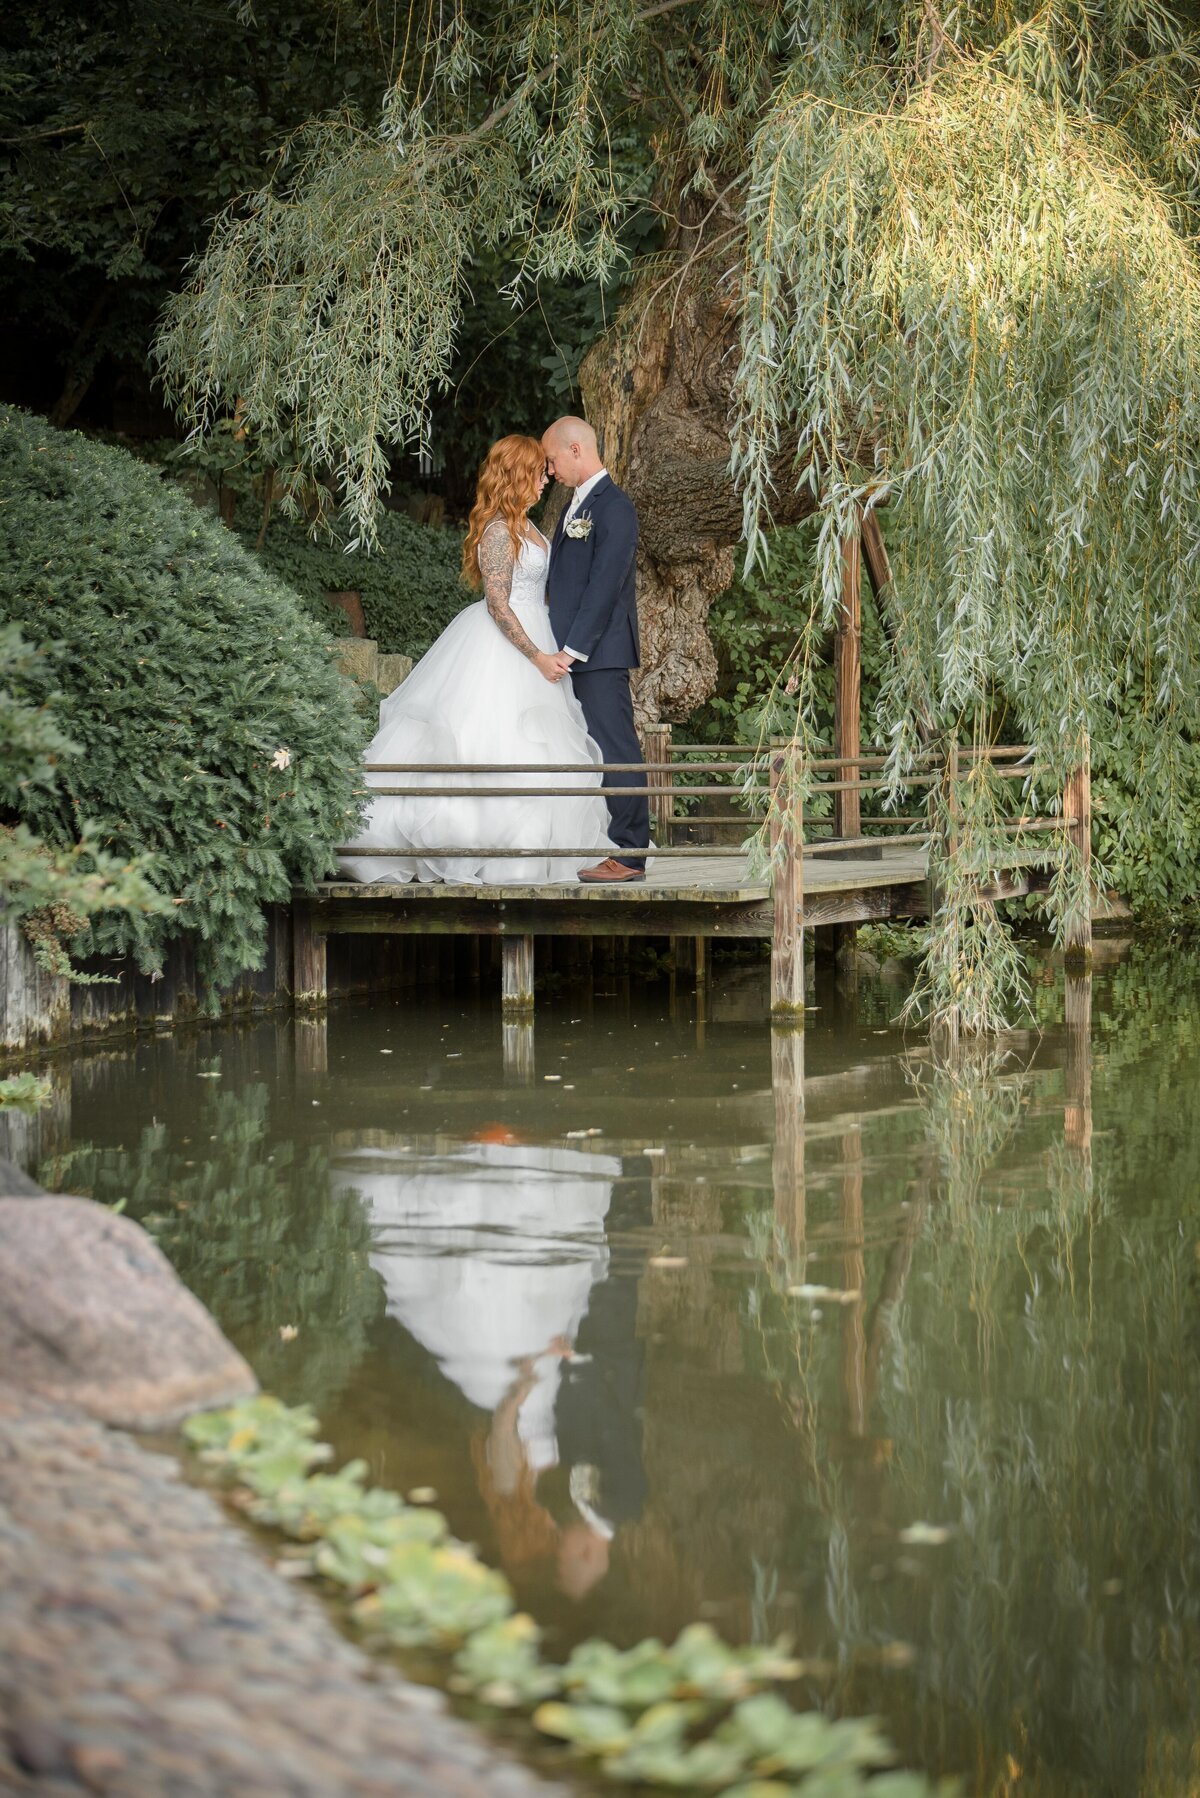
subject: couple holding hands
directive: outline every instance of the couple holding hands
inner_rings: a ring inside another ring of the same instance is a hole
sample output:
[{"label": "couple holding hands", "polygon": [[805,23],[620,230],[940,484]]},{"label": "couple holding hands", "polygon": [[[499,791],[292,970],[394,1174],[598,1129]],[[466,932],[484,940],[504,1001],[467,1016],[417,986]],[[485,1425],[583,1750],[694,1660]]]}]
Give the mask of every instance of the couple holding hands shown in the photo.
[{"label": "couple holding hands", "polygon": [[[617,883],[644,879],[650,813],[645,793],[623,796],[623,787],[645,788],[628,676],[640,660],[635,575],[638,523],[634,505],[603,468],[594,431],[580,418],[562,417],[537,440],[512,434],[493,445],[481,467],[464,547],[463,579],[484,596],[461,611],[403,682],[380,706],[380,728],[367,750],[369,788],[404,782],[405,788],[504,787],[504,796],[376,795],[340,869],[362,881],[448,881],[465,884]],[[573,491],[549,540],[527,516],[552,478]],[[569,765],[567,774],[514,773],[456,774],[456,767],[517,763],[524,769]],[[421,764],[428,772],[400,776],[371,773],[372,763]],[[527,793],[530,784],[574,789],[562,798]],[[354,849],[395,849],[396,855],[355,858]],[[600,763],[633,764],[629,772],[601,775]]]}]

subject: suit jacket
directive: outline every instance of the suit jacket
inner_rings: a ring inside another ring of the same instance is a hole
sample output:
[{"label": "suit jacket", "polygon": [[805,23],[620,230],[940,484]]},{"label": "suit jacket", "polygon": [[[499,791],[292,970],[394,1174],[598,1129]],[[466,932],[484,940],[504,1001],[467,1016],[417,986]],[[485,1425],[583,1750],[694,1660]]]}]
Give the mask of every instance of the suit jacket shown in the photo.
[{"label": "suit jacket", "polygon": [[592,530],[585,540],[564,536],[565,512],[561,515],[552,543],[548,577],[548,601],[552,631],[561,649],[568,646],[587,659],[584,672],[599,668],[633,668],[641,664],[635,581],[638,519],[630,498],[606,475],[586,497],[576,517],[591,517]]}]

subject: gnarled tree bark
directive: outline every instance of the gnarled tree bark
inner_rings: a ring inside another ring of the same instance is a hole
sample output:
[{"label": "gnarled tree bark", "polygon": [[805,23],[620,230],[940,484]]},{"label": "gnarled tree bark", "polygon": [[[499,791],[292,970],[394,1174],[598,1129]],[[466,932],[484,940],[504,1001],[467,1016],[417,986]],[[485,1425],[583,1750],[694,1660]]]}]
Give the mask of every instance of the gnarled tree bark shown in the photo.
[{"label": "gnarled tree bark", "polygon": [[[635,709],[640,723],[683,719],[714,692],[718,667],[705,624],[712,602],[731,584],[735,546],[742,533],[742,504],[729,472],[733,377],[738,357],[735,294],[730,279],[714,280],[702,263],[690,281],[645,283],[584,360],[580,379],[587,415],[598,431],[606,464],[637,505],[642,529],[637,567],[643,663],[634,680]],[[790,458],[777,483],[776,523],[794,523],[814,509],[810,490],[800,487]]]}]

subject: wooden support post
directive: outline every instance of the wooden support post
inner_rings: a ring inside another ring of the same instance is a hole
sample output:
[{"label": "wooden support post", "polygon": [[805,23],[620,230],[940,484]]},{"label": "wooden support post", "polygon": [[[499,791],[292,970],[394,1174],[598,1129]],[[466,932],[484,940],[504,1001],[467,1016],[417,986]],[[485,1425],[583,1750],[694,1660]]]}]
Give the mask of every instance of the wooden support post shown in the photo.
[{"label": "wooden support post", "polygon": [[1091,813],[1090,742],[1085,734],[1079,765],[1067,776],[1063,796],[1063,817],[1074,821],[1067,827],[1067,840],[1072,854],[1076,857],[1086,888],[1086,897],[1066,921],[1064,944],[1066,962],[1077,970],[1089,966],[1092,952],[1091,885]]},{"label": "wooden support post", "polygon": [[298,1009],[323,1009],[328,997],[327,940],[324,933],[315,928],[313,907],[301,899],[293,906],[293,1002]]},{"label": "wooden support post", "polygon": [[[952,864],[958,848],[958,819],[959,747],[957,737],[952,737],[947,744],[943,789],[946,797],[948,817],[942,825],[934,808],[938,788],[930,787],[930,830],[942,829],[943,839],[940,845],[940,857],[943,871],[948,864]],[[930,1034],[938,1053],[949,1056],[956,1052],[959,1044],[959,1013],[956,1005],[947,1016],[935,1015],[931,1023]],[[931,858],[928,877],[928,915],[932,925],[946,902],[946,891],[944,882],[935,869]]]},{"label": "wooden support post", "polygon": [[870,506],[862,515],[860,536],[863,557],[876,603],[880,602],[892,580],[892,573],[876,509]]},{"label": "wooden support post", "polygon": [[[835,644],[834,756],[838,758],[857,758],[861,753],[861,547],[858,535],[849,535],[842,541],[843,604]],[[859,790],[847,788],[834,794],[834,831],[836,836],[855,837],[861,835],[861,804]],[[860,769],[855,768],[838,770],[839,784],[860,779]]]},{"label": "wooden support post", "polygon": [[771,884],[773,915],[771,967],[771,1021],[804,1025],[803,845],[802,809],[798,776],[798,752],[794,743],[772,749],[770,777],[770,804]]},{"label": "wooden support post", "polygon": [[674,936],[670,936],[670,956],[674,970],[680,973],[693,971],[695,964],[695,939],[689,936]]},{"label": "wooden support post", "polygon": [[694,968],[697,990],[702,989],[707,983],[709,972],[709,938],[698,936],[693,941]]},{"label": "wooden support post", "polygon": [[502,1008],[505,1013],[532,1011],[534,1004],[534,939],[532,935],[504,936],[501,940],[502,982]]},{"label": "wooden support post", "polygon": [[[842,612],[835,640],[834,756],[838,758],[857,758],[861,753],[861,544],[859,535],[852,534],[843,539],[841,551],[843,594]],[[845,789],[834,794],[834,836],[849,838],[861,836],[861,797],[857,788],[844,783],[859,781],[862,771],[857,766],[838,768],[838,781]],[[832,928],[834,955],[853,953],[857,934],[856,926],[843,924]]]},{"label": "wooden support post", "polygon": [[661,847],[671,846],[673,829],[673,810],[672,773],[664,767],[671,761],[672,728],[670,724],[658,723],[643,729],[643,747],[646,762],[664,764],[663,771],[647,772],[646,785],[654,790],[649,797],[652,838]]}]

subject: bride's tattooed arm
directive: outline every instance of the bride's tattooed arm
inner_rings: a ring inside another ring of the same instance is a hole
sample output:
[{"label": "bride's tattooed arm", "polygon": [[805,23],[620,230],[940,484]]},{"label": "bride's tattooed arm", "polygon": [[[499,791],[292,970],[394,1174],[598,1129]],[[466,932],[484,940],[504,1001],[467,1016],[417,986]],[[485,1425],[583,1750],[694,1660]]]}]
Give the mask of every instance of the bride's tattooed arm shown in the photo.
[{"label": "bride's tattooed arm", "polygon": [[494,521],[484,530],[479,549],[479,556],[484,595],[488,611],[502,632],[525,657],[536,662],[541,652],[521,626],[510,605],[510,595],[515,562],[509,532],[502,522]]}]

